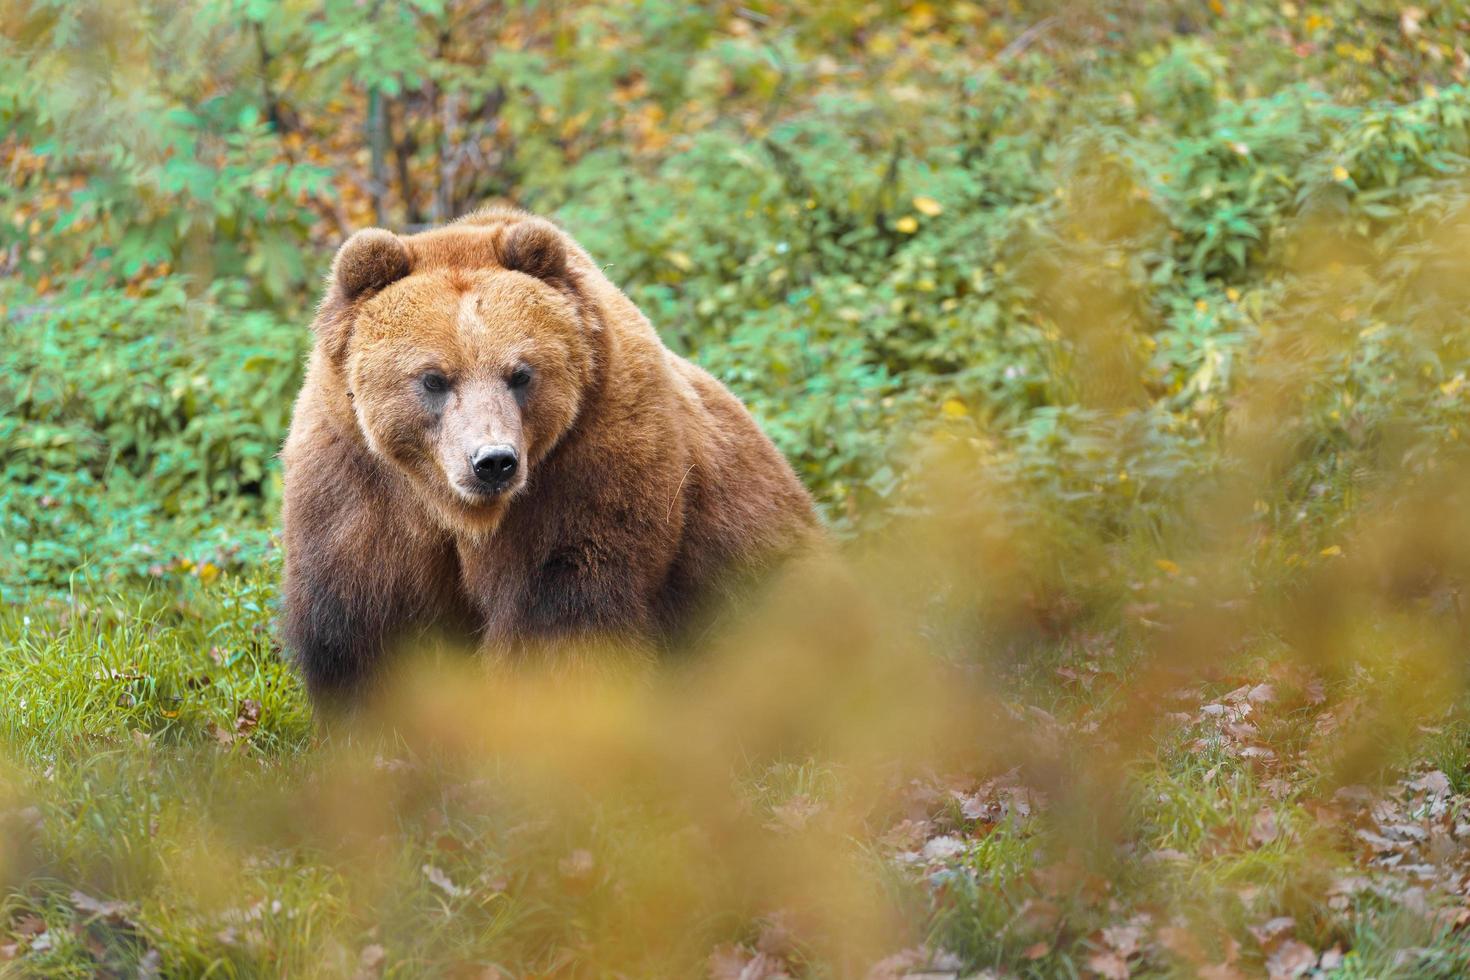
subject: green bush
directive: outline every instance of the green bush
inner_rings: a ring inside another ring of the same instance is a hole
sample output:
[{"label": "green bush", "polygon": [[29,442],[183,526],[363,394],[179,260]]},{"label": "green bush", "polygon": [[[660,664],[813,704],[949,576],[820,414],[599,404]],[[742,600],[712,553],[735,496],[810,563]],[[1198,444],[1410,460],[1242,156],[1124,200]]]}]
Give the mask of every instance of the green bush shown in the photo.
[{"label": "green bush", "polygon": [[246,306],[240,286],[223,280],[192,299],[182,279],[155,279],[140,296],[112,288],[44,299],[16,292],[0,330],[0,398],[9,408],[0,423],[0,513],[4,516],[6,579],[39,583],[64,581],[73,569],[94,561],[113,573],[140,574],[177,556],[187,541],[158,539],[169,525],[229,542],[240,529],[260,527],[279,501],[276,455],[287,426],[309,336],[307,329]]}]

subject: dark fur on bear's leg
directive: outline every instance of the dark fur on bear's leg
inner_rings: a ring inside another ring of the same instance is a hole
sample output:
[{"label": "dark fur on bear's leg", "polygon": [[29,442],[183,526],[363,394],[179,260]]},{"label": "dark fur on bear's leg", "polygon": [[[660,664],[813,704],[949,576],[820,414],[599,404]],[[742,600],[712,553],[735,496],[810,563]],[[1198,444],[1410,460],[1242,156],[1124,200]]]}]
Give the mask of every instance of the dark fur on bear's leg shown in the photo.
[{"label": "dark fur on bear's leg", "polygon": [[370,687],[382,664],[389,626],[380,610],[375,612],[360,601],[352,602],[327,589],[302,589],[294,591],[287,599],[283,627],[284,638],[306,683],[313,704],[340,709],[358,701]]},{"label": "dark fur on bear's leg", "polygon": [[281,620],[282,637],[304,679],[313,704],[339,713],[367,702],[382,680],[390,650],[415,640],[426,626],[458,645],[473,646],[477,624],[473,615],[451,593],[459,573],[448,547],[407,547],[385,530],[369,537],[382,554],[366,566],[353,566],[353,555],[369,553],[367,545],[354,541],[343,553],[333,553],[332,546],[344,540],[330,524],[297,526],[287,536],[286,589]]}]

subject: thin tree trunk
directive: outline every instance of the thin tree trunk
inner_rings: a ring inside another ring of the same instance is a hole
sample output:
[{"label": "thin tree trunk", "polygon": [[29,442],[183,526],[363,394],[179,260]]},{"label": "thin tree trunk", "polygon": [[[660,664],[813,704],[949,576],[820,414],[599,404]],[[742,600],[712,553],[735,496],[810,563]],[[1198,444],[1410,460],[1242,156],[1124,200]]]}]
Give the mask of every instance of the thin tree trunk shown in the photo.
[{"label": "thin tree trunk", "polygon": [[392,139],[396,168],[396,174],[407,225],[414,226],[422,224],[423,216],[411,179],[410,166],[411,158],[416,148],[416,142],[410,124],[410,110],[406,95],[397,99],[398,113],[398,125]]},{"label": "thin tree trunk", "polygon": [[253,22],[252,27],[259,59],[262,91],[262,97],[265,104],[267,118],[277,136],[284,136],[293,126],[271,81],[272,64],[273,58],[265,42],[263,29],[259,22]]},{"label": "thin tree trunk", "polygon": [[441,223],[452,219],[455,206],[454,187],[460,164],[460,148],[453,143],[451,134],[458,118],[460,96],[458,92],[441,93],[440,104],[440,136],[438,158],[439,172],[435,191],[434,216],[435,223]]},{"label": "thin tree trunk", "polygon": [[368,97],[367,125],[370,154],[369,190],[373,203],[375,223],[381,226],[386,225],[388,184],[387,167],[387,123],[385,106],[380,89],[375,86],[369,90]]}]

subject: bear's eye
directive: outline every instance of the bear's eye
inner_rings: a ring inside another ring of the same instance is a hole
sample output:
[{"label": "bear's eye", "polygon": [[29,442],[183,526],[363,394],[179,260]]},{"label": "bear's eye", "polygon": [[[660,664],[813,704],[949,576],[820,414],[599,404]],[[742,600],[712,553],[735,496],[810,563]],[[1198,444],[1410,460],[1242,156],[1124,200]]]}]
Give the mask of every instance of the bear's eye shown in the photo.
[{"label": "bear's eye", "polygon": [[513,371],[507,379],[509,386],[513,389],[522,388],[529,384],[531,377],[531,372],[529,368],[522,366]]},{"label": "bear's eye", "polygon": [[443,374],[431,371],[423,375],[420,380],[423,389],[427,392],[434,394],[446,392],[449,386],[449,381]]}]

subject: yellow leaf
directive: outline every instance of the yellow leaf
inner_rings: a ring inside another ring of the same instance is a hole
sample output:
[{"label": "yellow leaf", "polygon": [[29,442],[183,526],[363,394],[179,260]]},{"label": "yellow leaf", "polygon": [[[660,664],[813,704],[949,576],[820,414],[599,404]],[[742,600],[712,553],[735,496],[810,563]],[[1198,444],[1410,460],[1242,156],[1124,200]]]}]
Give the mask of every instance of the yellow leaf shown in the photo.
[{"label": "yellow leaf", "polygon": [[1350,178],[1350,173],[1343,165],[1338,165],[1333,168],[1332,174],[1334,181],[1341,183],[1347,182]]},{"label": "yellow leaf", "polygon": [[1334,545],[1323,549],[1320,553],[1323,557],[1334,557],[1339,556],[1343,553],[1343,549],[1339,545]]},{"label": "yellow leaf", "polygon": [[1177,576],[1181,571],[1180,566],[1171,560],[1161,558],[1155,560],[1156,567],[1170,576]]},{"label": "yellow leaf", "polygon": [[220,575],[220,569],[211,562],[206,562],[198,568],[198,576],[201,582],[206,585],[212,584]]},{"label": "yellow leaf", "polygon": [[933,5],[925,0],[921,0],[911,7],[908,16],[910,28],[916,31],[925,31],[934,25],[936,17]]},{"label": "yellow leaf", "polygon": [[929,197],[920,196],[913,199],[912,203],[916,210],[927,216],[934,217],[942,213],[943,209],[942,205],[934,199]]},{"label": "yellow leaf", "polygon": [[895,224],[896,229],[905,234],[914,234],[918,229],[918,220],[911,215],[906,215],[898,220]]},{"label": "yellow leaf", "polygon": [[1239,301],[1241,294],[1239,290],[1235,287],[1231,287],[1226,290],[1227,299],[1234,304]]},{"label": "yellow leaf", "polygon": [[690,271],[693,267],[692,259],[686,254],[682,252],[672,250],[666,253],[666,257],[671,264],[682,271]]},{"label": "yellow leaf", "polygon": [[949,418],[963,418],[968,415],[968,411],[967,407],[963,402],[956,398],[949,398],[942,404],[942,411],[945,416]]}]

